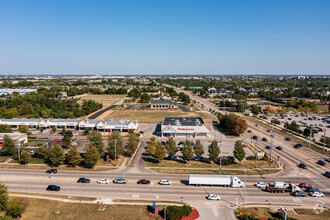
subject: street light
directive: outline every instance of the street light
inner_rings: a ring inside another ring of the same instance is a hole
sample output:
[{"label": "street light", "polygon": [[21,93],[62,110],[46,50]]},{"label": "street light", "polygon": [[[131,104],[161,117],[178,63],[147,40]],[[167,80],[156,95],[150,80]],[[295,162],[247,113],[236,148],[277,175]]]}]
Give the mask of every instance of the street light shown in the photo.
[{"label": "street light", "polygon": [[273,138],[274,134],[273,136],[273,131],[272,129],[271,142],[270,150],[269,161],[268,168],[268,172],[270,172],[270,167],[271,159],[272,155],[271,157],[272,153],[273,142]]},{"label": "street light", "polygon": [[116,160],[116,145],[117,139],[114,139],[115,151],[115,162]]},{"label": "street light", "polygon": [[325,150],[325,145],[326,135],[327,127],[325,126],[324,136],[323,139],[324,139],[323,142],[323,150]]}]

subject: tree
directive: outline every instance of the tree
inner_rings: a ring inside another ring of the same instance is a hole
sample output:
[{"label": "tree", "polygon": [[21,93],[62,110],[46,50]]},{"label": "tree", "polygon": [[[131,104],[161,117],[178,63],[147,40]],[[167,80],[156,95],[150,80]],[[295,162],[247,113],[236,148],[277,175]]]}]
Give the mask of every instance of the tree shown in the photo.
[{"label": "tree", "polygon": [[14,154],[15,150],[15,144],[11,138],[7,135],[5,135],[4,138],[3,144],[2,144],[4,151],[4,153],[8,156],[12,156]]},{"label": "tree", "polygon": [[204,153],[203,145],[202,145],[200,140],[198,139],[195,144],[194,148],[194,152],[196,156],[200,159],[201,157]]},{"label": "tree", "polygon": [[136,134],[133,133],[129,135],[128,142],[126,148],[126,152],[125,152],[128,157],[129,155],[129,157],[133,155],[137,148],[139,143],[139,139]]},{"label": "tree", "polygon": [[251,107],[251,113],[252,111],[253,115],[257,115],[261,112],[260,111],[259,107],[258,107],[254,105]]},{"label": "tree", "polygon": [[245,120],[240,117],[238,117],[235,122],[234,129],[233,127],[233,132],[234,132],[239,135],[243,134],[247,129],[248,127],[246,120]]},{"label": "tree", "polygon": [[244,105],[241,103],[237,103],[236,107],[236,111],[239,112],[244,112]]},{"label": "tree", "polygon": [[156,142],[155,156],[158,160],[160,164],[161,162],[165,157],[166,155],[166,150],[165,146],[163,146],[160,142]]},{"label": "tree", "polygon": [[150,97],[148,94],[145,93],[141,95],[141,102],[144,103],[149,103],[151,98]]},{"label": "tree", "polygon": [[146,152],[148,153],[146,154],[153,155],[154,155],[156,150],[156,142],[149,142],[149,147],[148,147]]},{"label": "tree", "polygon": [[52,164],[55,165],[61,165],[63,163],[65,159],[64,152],[63,148],[59,145],[58,144],[54,144],[49,150],[49,158]]},{"label": "tree", "polygon": [[108,144],[107,151],[112,159],[115,159],[115,153],[118,158],[118,155],[123,155],[124,151],[124,141],[122,135],[117,131],[113,131],[108,137]]},{"label": "tree", "polygon": [[42,148],[38,148],[34,153],[33,157],[43,159],[45,159],[47,155],[47,149],[40,147]]},{"label": "tree", "polygon": [[174,139],[173,138],[172,136],[167,142],[166,144],[166,148],[168,156],[171,158],[177,153],[178,149],[176,145],[176,143]]},{"label": "tree", "polygon": [[4,211],[6,210],[8,205],[9,199],[7,188],[7,186],[1,183],[0,184],[0,211]]},{"label": "tree", "polygon": [[100,157],[104,157],[104,144],[103,139],[101,133],[96,131],[92,131],[91,133],[90,131],[87,137],[87,143],[88,145],[92,145],[96,147],[98,150],[98,154],[99,152]]},{"label": "tree", "polygon": [[0,126],[0,133],[12,133],[12,129],[9,125],[5,125],[3,124],[1,125]]},{"label": "tree", "polygon": [[[312,129],[308,127],[306,127],[303,132],[303,135],[307,137],[310,137],[310,136],[311,135],[312,138],[313,136],[314,138],[314,133],[313,129]],[[311,134],[310,133],[311,131],[312,133]]]},{"label": "tree", "polygon": [[183,151],[182,149],[183,158],[188,161],[188,165],[189,163],[189,162],[193,157],[194,155],[193,150],[191,144],[191,142],[187,140],[184,142]]},{"label": "tree", "polygon": [[245,157],[245,152],[241,141],[236,141],[235,143],[234,152],[233,150],[234,157],[240,161],[241,162]]},{"label": "tree", "polygon": [[98,151],[98,150],[95,146],[91,145],[87,145],[85,149],[85,157],[84,162],[86,166],[86,167],[93,168],[96,164],[98,161],[100,157]]},{"label": "tree", "polygon": [[18,132],[28,134],[29,132],[28,127],[26,126],[20,126],[18,130]]},{"label": "tree", "polygon": [[43,127],[39,127],[41,128],[39,129],[41,133],[45,130],[44,129]]},{"label": "tree", "polygon": [[137,98],[141,96],[141,93],[139,89],[135,88],[131,90],[128,94],[129,97],[132,97]]},{"label": "tree", "polygon": [[64,126],[61,133],[64,137],[66,133],[66,130]]},{"label": "tree", "polygon": [[220,149],[218,145],[218,142],[215,140],[213,141],[212,142],[208,149],[208,154],[211,160],[211,161],[215,162],[220,153]]},{"label": "tree", "polygon": [[223,117],[223,115],[219,112],[217,117],[219,122],[221,122],[221,120]]},{"label": "tree", "polygon": [[21,154],[20,155],[20,162],[26,164],[28,163],[31,157],[31,156],[28,150],[22,150]]},{"label": "tree", "polygon": [[84,130],[84,134],[87,135],[88,135],[90,131],[91,130],[87,128],[87,129]]},{"label": "tree", "polygon": [[55,128],[57,127],[52,127],[52,132],[55,133],[57,129]]},{"label": "tree", "polygon": [[13,218],[19,218],[23,212],[23,209],[21,205],[19,204],[21,203],[16,203],[12,202],[12,204],[11,202],[7,208],[6,212],[6,216],[11,216]]},{"label": "tree", "polygon": [[81,161],[82,159],[77,149],[77,146],[72,146],[72,147],[69,151],[66,156],[67,158],[67,163],[73,166],[77,166]]},{"label": "tree", "polygon": [[70,136],[66,134],[70,133],[68,132],[70,131],[66,132],[66,133],[63,139],[63,147],[65,148],[69,148],[71,146],[72,140]]}]

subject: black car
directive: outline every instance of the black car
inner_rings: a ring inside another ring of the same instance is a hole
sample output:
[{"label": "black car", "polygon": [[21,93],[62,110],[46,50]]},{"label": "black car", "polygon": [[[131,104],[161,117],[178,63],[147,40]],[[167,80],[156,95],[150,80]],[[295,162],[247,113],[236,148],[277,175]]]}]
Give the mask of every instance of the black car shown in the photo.
[{"label": "black car", "polygon": [[46,171],[46,173],[55,174],[57,173],[57,169],[50,169]]},{"label": "black car", "polygon": [[320,160],[316,163],[322,166],[326,166],[326,163],[322,160]]},{"label": "black car", "polygon": [[267,145],[265,148],[269,150],[270,148],[271,150],[271,146]]},{"label": "black car", "polygon": [[293,146],[293,147],[298,149],[302,147],[302,144],[297,144]]},{"label": "black car", "polygon": [[303,163],[300,163],[298,166],[298,167],[303,169],[307,169],[307,165]]},{"label": "black car", "polygon": [[330,172],[328,170],[327,173],[326,171],[324,175],[328,178],[330,178]]},{"label": "black car", "polygon": [[285,138],[286,141],[291,141],[291,138],[287,138],[289,137]]},{"label": "black car", "polygon": [[85,178],[81,177],[83,178],[79,178],[77,182],[78,183],[90,183],[90,179]]},{"label": "black car", "polygon": [[277,146],[276,149],[282,151],[284,149],[280,146]]},{"label": "black car", "polygon": [[262,138],[261,140],[265,142],[269,141],[266,139],[268,138]]},{"label": "black car", "polygon": [[306,188],[306,190],[304,191],[309,192],[317,192],[315,191],[319,192],[319,190],[314,188]]},{"label": "black car", "polygon": [[258,137],[254,135],[253,138],[253,139],[258,140]]},{"label": "black car", "polygon": [[252,133],[252,130],[249,130],[246,132],[251,133]]},{"label": "black car", "polygon": [[49,185],[46,190],[49,191],[60,191],[60,187],[56,185]]},{"label": "black car", "polygon": [[325,161],[330,162],[330,158],[326,158]]}]

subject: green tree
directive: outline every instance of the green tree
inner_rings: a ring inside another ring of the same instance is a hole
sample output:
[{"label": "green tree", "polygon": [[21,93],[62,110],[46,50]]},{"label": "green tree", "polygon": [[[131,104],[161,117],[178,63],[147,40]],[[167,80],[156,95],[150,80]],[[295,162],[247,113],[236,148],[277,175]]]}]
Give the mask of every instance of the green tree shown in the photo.
[{"label": "green tree", "polygon": [[112,159],[114,159],[116,154],[117,158],[119,155],[123,155],[124,151],[124,141],[122,135],[117,131],[113,131],[108,137],[108,144],[107,151]]},{"label": "green tree", "polygon": [[[311,137],[309,136],[314,137],[314,133],[313,129],[312,129],[308,127],[306,127],[303,132],[303,135],[307,137]],[[311,131],[311,135],[310,133]]]},{"label": "green tree", "polygon": [[18,132],[28,134],[29,132],[28,127],[26,126],[20,126],[18,130]]},{"label": "green tree", "polygon": [[64,152],[63,148],[59,145],[58,144],[54,144],[49,150],[49,158],[52,164],[55,165],[60,165],[64,162],[65,158]]},{"label": "green tree", "polygon": [[204,153],[203,145],[202,145],[200,140],[198,139],[195,144],[194,148],[194,152],[196,156],[200,159],[201,157]]},{"label": "green tree", "polygon": [[254,105],[251,107],[251,111],[254,115],[258,115],[260,112],[260,111],[259,107],[258,107]]},{"label": "green tree", "polygon": [[39,127],[41,128],[39,129],[41,133],[45,130],[44,129],[43,127]]},{"label": "green tree", "polygon": [[187,140],[184,142],[183,151],[182,149],[183,158],[188,161],[188,165],[189,163],[189,162],[193,157],[194,155],[193,150],[191,144],[191,142]]},{"label": "green tree", "polygon": [[165,146],[163,146],[160,142],[156,142],[155,156],[158,160],[160,164],[161,162],[165,157],[166,155],[166,150]]},{"label": "green tree", "polygon": [[5,125],[3,124],[1,125],[0,126],[0,133],[12,133],[12,129],[9,125]]},{"label": "green tree", "polygon": [[84,130],[84,134],[87,135],[88,135],[90,131],[91,130],[87,128],[87,129]]},{"label": "green tree", "polygon": [[61,133],[64,137],[66,133],[66,130],[64,126]]},{"label": "green tree", "polygon": [[101,133],[96,131],[92,131],[91,133],[90,131],[87,137],[87,144],[89,144],[95,146],[98,150],[100,157],[104,157],[104,144],[103,139]]},{"label": "green tree", "polygon": [[1,183],[0,184],[0,211],[4,211],[6,210],[8,205],[9,199],[7,188],[7,186]]},{"label": "green tree", "polygon": [[55,128],[57,127],[52,127],[52,132],[55,133],[57,129]]},{"label": "green tree", "polygon": [[28,150],[22,150],[22,151],[20,155],[20,162],[26,164],[28,163],[31,157],[31,155]]},{"label": "green tree", "polygon": [[236,140],[235,145],[233,153],[235,158],[241,162],[245,157],[245,152],[241,141],[237,141]]},{"label": "green tree", "polygon": [[7,135],[6,136],[5,134],[4,139],[2,146],[4,150],[4,153],[8,156],[12,156],[14,154],[15,150],[15,144],[11,138]]},{"label": "green tree", "polygon": [[68,152],[66,156],[67,160],[67,163],[73,166],[77,166],[82,160],[82,159],[77,149],[77,146],[72,146],[72,147]]},{"label": "green tree", "polygon": [[167,142],[166,144],[166,148],[168,156],[171,158],[177,153],[178,149],[176,145],[176,144],[175,140],[171,137]]},{"label": "green tree", "polygon": [[148,153],[146,154],[153,155],[154,155],[156,150],[156,142],[150,142],[146,152]]},{"label": "green tree", "polygon": [[125,152],[128,157],[132,156],[138,147],[139,141],[139,139],[136,134],[133,133],[129,135],[128,142],[126,148],[126,152]]},{"label": "green tree", "polygon": [[149,103],[151,99],[151,97],[147,94],[145,93],[141,95],[141,103]]},{"label": "green tree", "polygon": [[42,148],[38,148],[34,153],[33,157],[43,159],[45,159],[47,155],[47,151],[46,149],[41,147]]},{"label": "green tree", "polygon": [[218,142],[215,140],[213,141],[212,142],[208,149],[208,153],[209,157],[211,160],[211,161],[215,162],[218,157],[220,153],[220,149],[218,145]]},{"label": "green tree", "polygon": [[93,168],[96,164],[98,161],[100,157],[98,151],[96,147],[92,145],[87,145],[85,149],[85,157],[84,162],[86,166],[86,167]]},{"label": "green tree", "polygon": [[221,120],[223,117],[223,115],[219,112],[217,117],[219,122],[221,122]]}]

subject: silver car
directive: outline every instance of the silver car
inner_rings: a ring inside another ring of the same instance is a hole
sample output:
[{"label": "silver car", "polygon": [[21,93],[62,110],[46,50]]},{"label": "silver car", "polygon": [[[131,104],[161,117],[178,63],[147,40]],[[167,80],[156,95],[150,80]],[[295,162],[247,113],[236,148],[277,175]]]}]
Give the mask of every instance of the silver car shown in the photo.
[{"label": "silver car", "polygon": [[123,178],[115,178],[113,181],[113,183],[118,184],[126,184],[127,182],[127,180]]}]

